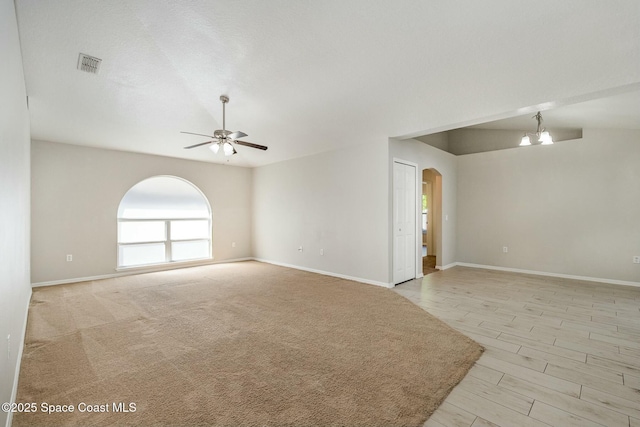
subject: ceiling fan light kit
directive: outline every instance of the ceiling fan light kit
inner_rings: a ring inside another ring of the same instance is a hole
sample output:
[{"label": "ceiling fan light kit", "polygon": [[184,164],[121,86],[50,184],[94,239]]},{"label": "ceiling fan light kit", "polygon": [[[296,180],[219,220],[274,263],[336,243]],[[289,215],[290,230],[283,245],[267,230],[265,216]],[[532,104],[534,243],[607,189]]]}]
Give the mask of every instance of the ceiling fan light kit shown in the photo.
[{"label": "ceiling fan light kit", "polygon": [[551,136],[547,130],[541,126],[543,119],[540,111],[538,111],[536,115],[532,116],[537,120],[537,129],[535,133],[525,133],[523,136],[519,145],[524,146],[532,145],[530,136],[537,138],[537,142],[540,142],[540,145],[553,145],[553,140]]},{"label": "ceiling fan light kit", "polygon": [[226,111],[225,106],[229,101],[229,97],[221,94],[220,98],[223,108],[223,130],[216,130],[213,135],[209,135],[190,132],[180,132],[187,134],[202,136],[213,138],[213,140],[184,147],[186,149],[190,149],[211,144],[209,148],[216,154],[218,153],[221,147],[226,158],[238,153],[234,145],[240,145],[265,151],[269,147],[244,141],[237,140],[248,135],[240,131],[232,132],[226,129]]},{"label": "ceiling fan light kit", "polygon": [[223,145],[223,151],[225,156],[230,156],[237,153],[237,152],[230,142],[224,142]]}]

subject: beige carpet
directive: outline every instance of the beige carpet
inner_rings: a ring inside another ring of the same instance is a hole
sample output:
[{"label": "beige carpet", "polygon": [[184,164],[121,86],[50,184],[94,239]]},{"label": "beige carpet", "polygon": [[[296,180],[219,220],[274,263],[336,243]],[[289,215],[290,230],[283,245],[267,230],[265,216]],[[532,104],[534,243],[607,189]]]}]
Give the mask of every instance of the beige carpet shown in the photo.
[{"label": "beige carpet", "polygon": [[[37,402],[39,412],[15,414],[13,426],[163,425],[274,426],[421,426],[481,354],[481,347],[389,289],[255,262],[245,262],[184,269],[83,283],[34,289],[29,315],[27,334],[20,375],[17,402]],[[74,405],[74,413],[42,414],[42,403]],[[109,412],[96,413],[80,412],[82,405],[105,405]],[[114,413],[112,404],[135,405],[135,412]]]}]

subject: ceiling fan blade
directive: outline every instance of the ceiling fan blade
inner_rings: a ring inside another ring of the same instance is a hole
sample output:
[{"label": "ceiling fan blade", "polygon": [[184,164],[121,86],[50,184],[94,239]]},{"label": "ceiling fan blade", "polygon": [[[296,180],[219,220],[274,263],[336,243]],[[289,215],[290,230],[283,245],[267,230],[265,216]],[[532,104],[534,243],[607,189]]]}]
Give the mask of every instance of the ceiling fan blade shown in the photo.
[{"label": "ceiling fan blade", "polygon": [[245,146],[262,150],[266,150],[269,148],[266,146],[260,145],[248,142],[240,141],[235,140],[234,143]]},{"label": "ceiling fan blade", "polygon": [[208,137],[212,138],[216,138],[215,137],[211,135],[207,135],[203,134],[189,132],[181,131],[180,133],[195,135]]},{"label": "ceiling fan blade", "polygon": [[231,133],[226,137],[233,140],[244,137],[249,136],[243,132],[239,131],[238,131]]},{"label": "ceiling fan blade", "polygon": [[201,143],[200,143],[193,145],[185,147],[183,148],[187,149],[190,149],[205,145],[213,143],[215,141],[209,141]]}]

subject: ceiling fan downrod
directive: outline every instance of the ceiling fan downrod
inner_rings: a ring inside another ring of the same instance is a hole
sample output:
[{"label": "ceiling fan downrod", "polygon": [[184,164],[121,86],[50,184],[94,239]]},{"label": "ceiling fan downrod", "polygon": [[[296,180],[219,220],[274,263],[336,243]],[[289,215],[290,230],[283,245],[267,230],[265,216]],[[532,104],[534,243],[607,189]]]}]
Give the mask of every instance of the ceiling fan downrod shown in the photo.
[{"label": "ceiling fan downrod", "polygon": [[221,102],[222,100],[223,108],[223,129],[224,139],[226,139],[226,128],[225,124],[226,114],[225,107],[227,102],[228,104],[229,100],[229,97],[225,95],[221,95],[220,98]]}]

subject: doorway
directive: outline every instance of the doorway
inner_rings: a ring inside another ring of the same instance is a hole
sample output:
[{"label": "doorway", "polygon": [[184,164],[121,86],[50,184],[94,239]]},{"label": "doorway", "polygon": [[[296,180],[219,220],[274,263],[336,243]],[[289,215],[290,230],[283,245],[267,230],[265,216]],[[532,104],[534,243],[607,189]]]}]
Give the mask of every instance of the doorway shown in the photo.
[{"label": "doorway", "polygon": [[438,257],[441,252],[442,204],[442,175],[434,168],[422,170],[421,210],[422,250],[422,272],[425,275],[438,271]]}]

